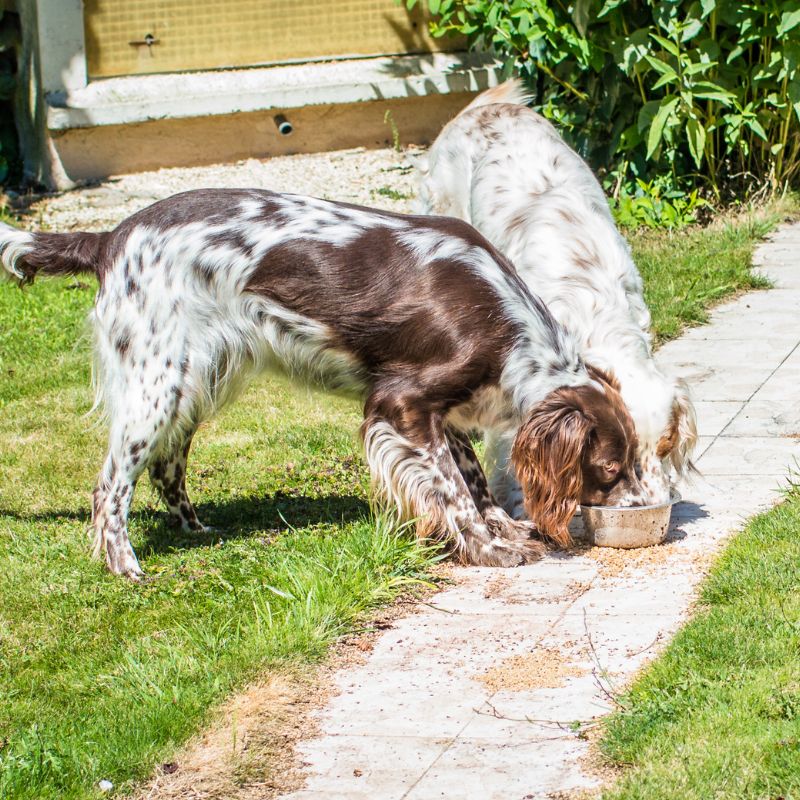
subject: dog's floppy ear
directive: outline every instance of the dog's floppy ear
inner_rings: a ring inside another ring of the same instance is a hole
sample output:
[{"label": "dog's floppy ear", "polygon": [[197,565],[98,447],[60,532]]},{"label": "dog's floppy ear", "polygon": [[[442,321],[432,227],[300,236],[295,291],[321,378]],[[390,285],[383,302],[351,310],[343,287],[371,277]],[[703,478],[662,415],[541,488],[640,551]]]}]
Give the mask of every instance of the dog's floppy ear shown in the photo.
[{"label": "dog's floppy ear", "polygon": [[662,436],[657,445],[657,456],[662,459],[669,457],[678,477],[687,477],[690,473],[698,471],[690,459],[697,441],[697,427],[695,410],[690,395],[687,383],[680,378],[676,383],[669,429],[666,434]]},{"label": "dog's floppy ear", "polygon": [[577,390],[559,389],[550,394],[536,407],[517,433],[512,450],[512,460],[524,494],[526,511],[541,533],[561,546],[570,545],[571,538],[567,527],[577,507],[583,487],[582,459],[593,425],[582,409]]}]

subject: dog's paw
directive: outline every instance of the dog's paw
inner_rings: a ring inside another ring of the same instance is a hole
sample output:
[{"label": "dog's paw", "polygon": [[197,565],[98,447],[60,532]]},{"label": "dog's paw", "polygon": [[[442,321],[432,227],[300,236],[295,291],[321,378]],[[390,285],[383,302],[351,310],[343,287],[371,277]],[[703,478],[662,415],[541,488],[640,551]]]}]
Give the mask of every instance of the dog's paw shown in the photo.
[{"label": "dog's paw", "polygon": [[547,552],[547,548],[541,541],[534,539],[528,539],[524,541],[512,541],[508,539],[496,537],[482,547],[474,562],[476,565],[498,567],[516,567],[536,562]]},{"label": "dog's paw", "polygon": [[493,536],[512,541],[526,541],[539,535],[536,525],[530,521],[513,519],[500,507],[494,506],[485,510],[483,515],[486,523]]},{"label": "dog's paw", "polygon": [[107,542],[106,551],[106,562],[109,569],[113,574],[119,575],[127,578],[133,581],[138,582],[144,574],[132,549],[129,544],[126,548],[117,548],[109,547]]}]

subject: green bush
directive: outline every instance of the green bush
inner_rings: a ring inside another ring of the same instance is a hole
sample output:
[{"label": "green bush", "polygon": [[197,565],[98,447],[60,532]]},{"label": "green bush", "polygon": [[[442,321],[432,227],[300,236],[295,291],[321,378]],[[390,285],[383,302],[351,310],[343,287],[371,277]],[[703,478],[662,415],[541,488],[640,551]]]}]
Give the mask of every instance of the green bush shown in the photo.
[{"label": "green bush", "polygon": [[[800,2],[794,0],[497,0],[428,0],[435,37],[455,32],[466,36],[471,45],[492,50],[504,63],[508,74],[519,73],[533,90],[536,109],[557,123],[570,141],[604,177],[608,188],[636,187],[635,178],[646,182],[667,177],[671,191],[699,188],[718,198],[740,197],[760,190],[783,188],[800,178]],[[412,8],[419,0],[405,0]]]},{"label": "green bush", "polygon": [[666,188],[663,181],[654,180],[648,183],[638,178],[633,186],[622,186],[619,190],[609,201],[612,212],[618,224],[627,228],[649,227],[654,228],[679,228],[697,221],[698,212],[710,204],[698,196],[697,188],[689,192]]}]

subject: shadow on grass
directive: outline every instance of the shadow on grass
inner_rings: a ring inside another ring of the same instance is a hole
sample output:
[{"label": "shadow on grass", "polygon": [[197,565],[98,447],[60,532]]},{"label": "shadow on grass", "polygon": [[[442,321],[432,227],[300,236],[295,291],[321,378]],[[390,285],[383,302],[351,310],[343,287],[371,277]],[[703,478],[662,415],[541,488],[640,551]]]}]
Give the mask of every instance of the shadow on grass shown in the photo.
[{"label": "shadow on grass", "polygon": [[185,532],[172,526],[166,514],[161,512],[146,512],[138,515],[137,526],[144,535],[143,545],[149,552],[159,553],[181,548],[208,547],[220,541],[247,537],[257,533],[275,534],[322,524],[337,525],[368,519],[370,514],[370,506],[364,498],[352,495],[311,497],[289,495],[280,492],[271,496],[259,498],[238,498],[196,505],[197,514],[202,523],[213,529],[206,532]]},{"label": "shadow on grass", "polygon": [[[152,508],[143,509],[129,515],[133,533],[142,538],[137,546],[142,556],[215,545],[222,540],[228,541],[251,536],[257,533],[272,535],[318,525],[338,525],[370,519],[370,506],[363,497],[352,495],[331,495],[316,497],[298,496],[279,492],[271,496],[259,498],[238,498],[196,505],[199,519],[213,530],[201,532],[186,532],[173,526],[166,512]],[[0,515],[27,522],[56,523],[66,521],[90,524],[89,510],[57,510],[35,514],[27,514],[0,508]],[[704,506],[682,500],[677,506],[665,544],[684,539],[687,535],[682,526],[709,515]],[[579,539],[574,547],[563,550],[553,549],[549,555],[560,560],[582,555],[587,546]]]},{"label": "shadow on grass", "polygon": [[[290,495],[280,492],[271,496],[259,498],[238,498],[196,505],[198,516],[204,524],[215,529],[207,532],[185,532],[172,526],[167,513],[154,509],[143,509],[130,514],[131,530],[144,538],[139,548],[150,553],[160,553],[178,549],[212,546],[220,541],[247,537],[257,532],[272,534],[322,524],[342,524],[370,518],[370,506],[364,498],[352,495],[311,497]],[[91,520],[88,508],[75,510],[56,510],[32,514],[0,509],[0,515],[21,521],[42,523],[77,522],[89,525]]]}]

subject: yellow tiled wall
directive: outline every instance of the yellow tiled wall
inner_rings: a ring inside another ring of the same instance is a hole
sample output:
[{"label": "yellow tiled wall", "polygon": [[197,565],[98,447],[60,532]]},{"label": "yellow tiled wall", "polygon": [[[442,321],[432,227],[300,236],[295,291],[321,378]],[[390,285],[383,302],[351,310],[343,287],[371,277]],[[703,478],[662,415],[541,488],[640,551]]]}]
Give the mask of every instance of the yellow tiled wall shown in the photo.
[{"label": "yellow tiled wall", "polygon": [[[393,0],[83,0],[89,76],[96,77],[244,66],[344,56],[427,52],[456,49],[457,43],[448,38],[434,40],[427,32],[427,19],[421,10],[424,0],[411,13]],[[148,35],[157,40],[150,46],[135,43],[145,41]]]}]

